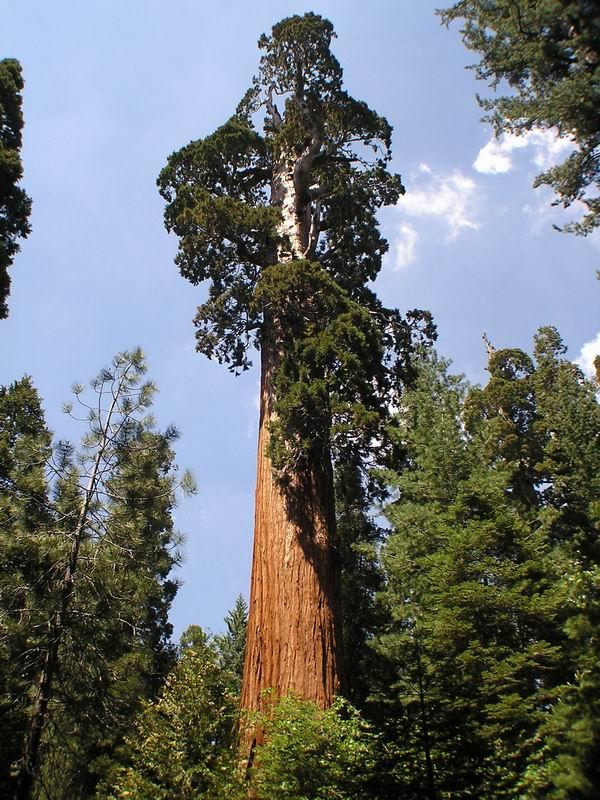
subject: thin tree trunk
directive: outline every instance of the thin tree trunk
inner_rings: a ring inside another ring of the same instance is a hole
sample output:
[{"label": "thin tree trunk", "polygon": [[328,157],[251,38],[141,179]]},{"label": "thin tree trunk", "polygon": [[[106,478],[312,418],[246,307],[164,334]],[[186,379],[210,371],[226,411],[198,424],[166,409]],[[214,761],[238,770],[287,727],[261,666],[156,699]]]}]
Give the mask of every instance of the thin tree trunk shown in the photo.
[{"label": "thin tree trunk", "polygon": [[427,796],[428,800],[436,800],[437,797],[436,792],[434,772],[430,746],[429,731],[422,668],[419,639],[417,634],[415,634],[415,640],[417,663],[419,694],[419,698],[422,726],[422,738],[426,764]]},{"label": "thin tree trunk", "polygon": [[47,650],[38,685],[37,694],[32,713],[31,721],[25,746],[22,763],[18,774],[15,795],[15,800],[29,800],[37,772],[41,739],[51,693],[52,684],[57,663],[58,643],[57,632],[53,630],[50,644]]}]

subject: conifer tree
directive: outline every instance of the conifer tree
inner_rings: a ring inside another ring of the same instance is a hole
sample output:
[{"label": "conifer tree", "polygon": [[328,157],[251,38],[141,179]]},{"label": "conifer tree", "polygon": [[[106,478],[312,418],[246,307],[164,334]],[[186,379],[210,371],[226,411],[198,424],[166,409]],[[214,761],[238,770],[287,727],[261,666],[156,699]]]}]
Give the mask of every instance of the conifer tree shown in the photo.
[{"label": "conifer tree", "polygon": [[504,375],[504,387],[500,387],[505,398],[515,391],[512,386],[527,381],[529,394],[533,401],[532,434],[537,442],[533,481],[538,499],[536,523],[551,549],[551,560],[559,574],[553,589],[560,609],[557,617],[563,639],[561,650],[562,678],[553,688],[536,736],[536,743],[523,780],[523,796],[528,799],[577,797],[594,798],[600,790],[600,728],[598,724],[600,701],[600,653],[597,645],[600,640],[600,550],[598,545],[600,482],[600,409],[597,398],[597,385],[585,379],[578,368],[565,357],[566,349],[555,328],[545,327],[536,334],[532,368],[528,376]]},{"label": "conifer tree", "polygon": [[600,102],[600,14],[596,0],[461,0],[439,13],[446,24],[458,19],[464,21],[461,33],[465,45],[481,57],[475,68],[477,77],[489,83],[494,90],[507,81],[513,93],[490,99],[478,99],[497,132],[521,135],[537,128],[556,130],[557,134],[573,139],[574,151],[563,162],[536,176],[534,186],[548,184],[557,194],[557,202],[567,207],[576,201],[583,203],[587,212],[582,220],[565,226],[565,230],[586,235],[600,225],[600,122],[597,110]]},{"label": "conifer tree", "polygon": [[8,271],[19,248],[18,240],[27,236],[30,231],[29,220],[31,208],[31,200],[19,185],[23,172],[20,154],[22,139],[23,119],[21,109],[21,94],[24,85],[20,63],[15,59],[2,59],[0,63],[0,319],[8,317],[7,301],[10,291],[10,279]]},{"label": "conifer tree", "polygon": [[[219,642],[214,642],[196,625],[192,625],[182,634],[179,660],[169,675],[159,697],[145,704],[135,719],[134,727],[120,753],[121,764],[104,779],[98,790],[97,797],[104,799],[156,800],[208,798],[226,800],[246,796],[236,769],[238,759],[236,729],[239,695],[231,689],[231,668],[223,660]],[[233,611],[241,612],[242,606],[238,603]]]},{"label": "conifer tree", "polygon": [[96,512],[95,535],[81,545],[79,583],[72,602],[68,628],[64,632],[59,679],[54,692],[44,736],[41,780],[54,797],[72,800],[92,795],[96,783],[114,770],[114,750],[131,730],[132,719],[144,701],[156,696],[175,660],[175,649],[170,640],[172,629],[167,614],[178,587],[171,573],[178,560],[178,536],[173,526],[172,512],[175,486],[173,436],[147,429],[121,453],[105,485],[107,512],[104,525],[98,523],[99,508]]},{"label": "conifer tree", "polygon": [[385,119],[342,89],[342,69],[329,47],[334,36],[332,24],[314,13],[284,19],[258,41],[263,52],[259,72],[233,117],[213,134],[172,154],[158,181],[166,202],[165,223],[180,238],[177,262],[182,275],[195,284],[209,280],[208,297],[196,314],[197,350],[226,364],[233,372],[249,368],[252,346],[260,349],[261,369],[260,416],[254,550],[242,706],[257,710],[263,689],[272,687],[282,694],[291,690],[326,707],[344,684],[332,458],[366,458],[407,369],[415,328],[431,333],[429,316],[416,312],[402,319],[397,311],[385,309],[366,284],[378,274],[387,245],[378,232],[376,213],[381,206],[396,202],[403,189],[399,176],[389,173],[391,128]]},{"label": "conifer tree", "polygon": [[50,526],[49,497],[45,471],[50,454],[51,436],[46,426],[39,397],[29,378],[25,378],[7,387],[0,387],[0,706],[0,795],[9,797],[11,793],[10,766],[20,757],[20,747],[26,730],[30,687],[40,667],[38,643],[41,630],[46,622],[44,611],[56,553]]},{"label": "conifer tree", "polygon": [[228,676],[228,687],[233,694],[240,695],[247,634],[247,605],[243,596],[239,595],[233,608],[225,617],[226,633],[214,636],[214,643],[219,655],[220,666]]},{"label": "conifer tree", "polygon": [[338,463],[335,470],[335,488],[336,520],[338,533],[341,579],[340,589],[344,651],[352,655],[347,664],[347,698],[360,708],[371,691],[370,685],[376,665],[373,651],[370,645],[375,632],[382,626],[385,618],[384,609],[375,596],[383,588],[384,578],[379,559],[379,547],[384,537],[384,532],[374,519],[372,510],[377,498],[374,483],[364,477],[358,465]]},{"label": "conifer tree", "polygon": [[78,408],[86,414],[90,428],[78,453],[61,441],[50,454],[50,436],[45,429],[37,396],[27,380],[3,393],[1,403],[2,511],[9,515],[7,571],[3,575],[2,611],[9,624],[2,627],[2,652],[12,654],[15,663],[5,666],[12,679],[7,682],[9,717],[16,720],[22,734],[20,758],[12,764],[16,774],[12,791],[17,799],[46,796],[72,798],[87,796],[106,765],[102,764],[122,736],[140,699],[155,693],[172,661],[167,612],[176,588],[169,574],[178,557],[171,513],[178,484],[192,489],[189,477],[176,479],[171,446],[177,431],[157,432],[148,410],[154,390],[152,383],[141,381],[146,367],[141,351],[121,354],[92,384],[95,394],[89,403],[80,384],[75,387]]},{"label": "conifer tree", "polygon": [[599,789],[597,708],[600,696],[597,665],[598,613],[598,577],[597,526],[599,413],[594,388],[564,356],[564,348],[555,329],[545,328],[536,336],[535,359],[515,348],[490,353],[490,380],[483,389],[472,388],[467,396],[436,361],[425,362],[416,389],[405,395],[398,433],[406,450],[405,473],[390,476],[398,496],[386,512],[395,527],[383,552],[388,582],[384,594],[393,622],[377,644],[391,671],[379,698],[400,747],[395,762],[397,783],[412,797],[437,795],[540,798],[594,797]]},{"label": "conifer tree", "polygon": [[[506,798],[517,797],[545,706],[551,701],[553,688],[564,678],[565,638],[558,626],[562,597],[556,589],[561,577],[552,561],[550,543],[536,522],[537,505],[524,505],[529,493],[517,496],[522,487],[521,458],[512,461],[513,452],[520,452],[521,434],[511,436],[513,421],[489,411],[495,405],[512,409],[515,418],[522,425],[528,403],[518,412],[493,365],[486,403],[469,433],[465,432],[464,386],[446,374],[444,363],[425,362],[416,390],[406,394],[399,433],[407,450],[405,472],[392,478],[399,497],[386,511],[394,529],[383,552],[388,582],[385,595],[394,623],[380,639],[378,649],[395,667],[390,693],[382,697],[399,735],[406,737],[397,756],[398,780],[414,798],[440,796]],[[493,355],[495,367],[516,361],[514,351]]]}]

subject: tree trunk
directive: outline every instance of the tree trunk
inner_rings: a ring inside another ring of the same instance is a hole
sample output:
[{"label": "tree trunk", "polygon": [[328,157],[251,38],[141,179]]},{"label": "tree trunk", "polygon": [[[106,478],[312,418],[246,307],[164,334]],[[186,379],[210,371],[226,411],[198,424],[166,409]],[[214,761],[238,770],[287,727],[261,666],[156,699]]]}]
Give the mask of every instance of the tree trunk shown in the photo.
[{"label": "tree trunk", "polygon": [[[276,481],[268,454],[269,426],[273,413],[272,377],[276,359],[273,342],[265,341],[262,351],[261,404],[258,446],[254,544],[247,640],[241,703],[244,710],[252,712],[263,707],[262,693],[271,687],[278,696],[293,693],[327,708],[343,687],[340,618],[338,596],[338,559],[336,540],[332,468],[328,457],[297,474],[283,487]],[[250,739],[260,739],[260,732],[251,731],[248,735]]]},{"label": "tree trunk", "polygon": [[58,660],[58,633],[53,630],[38,685],[38,688],[32,714],[30,726],[25,744],[22,762],[17,778],[14,799],[19,800],[30,800],[38,768],[40,744],[51,694],[52,684]]},{"label": "tree trunk", "polygon": [[[254,542],[247,638],[241,700],[242,709],[250,713],[264,707],[263,692],[272,688],[278,697],[291,693],[326,708],[344,687],[342,655],[342,630],[338,596],[338,564],[332,463],[328,452],[280,482],[276,479],[268,452],[271,422],[274,418],[273,380],[280,353],[277,326],[265,311],[261,343],[261,381]],[[281,210],[278,251],[273,258],[280,263],[309,257],[316,245],[314,214],[309,197],[310,168],[320,142],[316,140],[300,158],[283,158],[274,174],[270,203]],[[243,746],[251,764],[253,745],[261,740],[262,732],[251,726],[242,733]],[[273,108],[275,122],[278,115]]]},{"label": "tree trunk", "polygon": [[34,790],[40,763],[40,747],[50,701],[53,694],[54,677],[59,667],[59,656],[61,641],[64,633],[68,609],[73,595],[74,579],[78,564],[78,556],[88,518],[89,509],[95,492],[101,464],[107,447],[111,440],[109,433],[111,423],[122,389],[126,371],[120,381],[117,390],[113,395],[111,404],[102,433],[101,443],[93,463],[87,487],[83,495],[76,525],[72,535],[72,542],[65,572],[59,587],[59,607],[51,623],[49,641],[38,684],[36,696],[24,745],[23,756],[16,780],[14,800],[30,800]]},{"label": "tree trunk", "polygon": [[428,720],[423,679],[423,673],[420,652],[419,636],[415,633],[415,641],[419,694],[419,699],[422,727],[422,739],[426,766],[427,796],[428,800],[437,800],[433,763],[431,755]]}]

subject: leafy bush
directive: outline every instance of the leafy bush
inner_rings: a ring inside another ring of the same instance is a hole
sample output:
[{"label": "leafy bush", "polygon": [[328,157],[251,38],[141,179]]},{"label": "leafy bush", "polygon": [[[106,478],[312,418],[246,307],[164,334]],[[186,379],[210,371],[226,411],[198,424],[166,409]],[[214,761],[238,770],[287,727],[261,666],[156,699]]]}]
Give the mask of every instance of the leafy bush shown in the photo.
[{"label": "leafy bush", "polygon": [[358,800],[370,796],[369,785],[375,761],[375,736],[354,708],[341,698],[329,709],[323,710],[315,704],[289,696],[273,705],[269,711],[259,717],[258,722],[265,732],[265,743],[257,748],[251,782],[255,796],[261,800]]}]

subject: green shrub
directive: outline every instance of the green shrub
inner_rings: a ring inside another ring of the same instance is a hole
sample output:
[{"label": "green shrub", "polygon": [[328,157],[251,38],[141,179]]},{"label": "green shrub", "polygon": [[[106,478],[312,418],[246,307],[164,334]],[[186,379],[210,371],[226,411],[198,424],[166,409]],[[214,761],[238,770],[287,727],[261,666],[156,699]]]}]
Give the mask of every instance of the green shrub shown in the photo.
[{"label": "green shrub", "polygon": [[323,710],[313,703],[289,696],[275,703],[269,711],[259,717],[258,722],[265,731],[265,743],[257,748],[251,780],[253,790],[259,800],[360,800],[370,796],[369,789],[375,762],[375,736],[354,708],[341,698],[329,709]]}]

